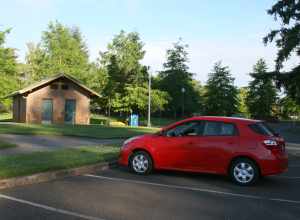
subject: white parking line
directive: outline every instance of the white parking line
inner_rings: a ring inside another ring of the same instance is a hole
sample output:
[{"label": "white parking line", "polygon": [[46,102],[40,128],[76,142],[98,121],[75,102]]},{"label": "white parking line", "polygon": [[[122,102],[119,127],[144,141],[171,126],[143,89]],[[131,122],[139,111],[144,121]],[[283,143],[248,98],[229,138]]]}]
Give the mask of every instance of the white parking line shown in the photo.
[{"label": "white parking line", "polygon": [[227,196],[244,198],[248,199],[265,200],[270,201],[283,202],[292,204],[296,204],[300,205],[300,200],[292,200],[277,198],[271,198],[259,196],[236,193],[233,193],[222,191],[213,190],[209,189],[193,187],[174,185],[163,184],[150,182],[136,180],[132,180],[121,178],[110,177],[98,175],[87,174],[83,176],[94,178],[113,181],[117,181],[130,183],[146,185],[152,186],[163,187],[172,189],[183,190],[187,190],[200,192],[204,192],[214,194],[224,195]]},{"label": "white parking line", "polygon": [[29,205],[35,207],[62,214],[67,215],[84,219],[89,220],[105,220],[105,219],[89,216],[82,214],[77,213],[70,211],[56,208],[40,204],[32,202],[26,200],[20,199],[2,194],[0,194],[0,199],[4,199],[16,202],[23,204]]}]

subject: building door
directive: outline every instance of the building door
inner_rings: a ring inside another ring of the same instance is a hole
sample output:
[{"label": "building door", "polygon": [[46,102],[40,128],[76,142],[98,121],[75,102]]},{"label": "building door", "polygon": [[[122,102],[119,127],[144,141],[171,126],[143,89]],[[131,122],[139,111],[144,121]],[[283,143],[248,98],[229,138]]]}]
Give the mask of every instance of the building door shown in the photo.
[{"label": "building door", "polygon": [[48,124],[52,123],[53,117],[53,103],[52,99],[44,99],[42,105],[42,123]]},{"label": "building door", "polygon": [[65,115],[64,119],[65,123],[75,124],[76,107],[76,100],[71,99],[67,99],[65,102]]}]

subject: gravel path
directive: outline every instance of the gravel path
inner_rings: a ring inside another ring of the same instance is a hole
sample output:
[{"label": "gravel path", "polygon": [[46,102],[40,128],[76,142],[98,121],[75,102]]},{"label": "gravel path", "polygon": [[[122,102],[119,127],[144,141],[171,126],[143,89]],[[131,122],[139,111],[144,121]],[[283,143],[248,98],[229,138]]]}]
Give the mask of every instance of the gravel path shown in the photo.
[{"label": "gravel path", "polygon": [[98,139],[78,137],[58,136],[36,135],[26,135],[4,134],[0,134],[0,139],[17,145],[19,147],[2,150],[0,152],[0,156],[6,155],[10,155],[22,153],[28,153],[40,151],[48,151],[61,149],[66,148],[75,148],[83,146],[95,146],[104,145],[117,144],[121,144],[123,140],[121,139]]}]

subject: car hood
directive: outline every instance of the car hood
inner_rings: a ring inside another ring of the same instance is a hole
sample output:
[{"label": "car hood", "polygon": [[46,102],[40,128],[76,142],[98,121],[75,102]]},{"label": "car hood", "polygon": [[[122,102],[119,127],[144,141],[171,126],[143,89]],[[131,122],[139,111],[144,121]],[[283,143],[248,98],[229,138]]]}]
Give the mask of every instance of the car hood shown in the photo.
[{"label": "car hood", "polygon": [[138,142],[143,142],[147,140],[152,137],[153,137],[153,134],[145,134],[143,135],[135,136],[127,139],[124,141],[124,145],[129,144],[127,143]]}]

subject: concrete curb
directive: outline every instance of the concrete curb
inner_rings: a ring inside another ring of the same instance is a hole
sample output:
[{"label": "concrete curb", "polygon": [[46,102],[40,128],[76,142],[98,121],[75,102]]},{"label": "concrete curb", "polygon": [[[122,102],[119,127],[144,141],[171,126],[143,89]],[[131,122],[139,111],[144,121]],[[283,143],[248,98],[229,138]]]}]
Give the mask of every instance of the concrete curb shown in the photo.
[{"label": "concrete curb", "polygon": [[4,179],[0,180],[0,189],[12,188],[13,187],[21,186],[38,183],[51,181],[54,180],[66,177],[75,176],[77,176],[89,173],[90,174],[94,173],[100,170],[105,170],[109,168],[110,166],[114,166],[118,163],[115,161],[111,161],[113,162],[104,162],[93,165],[84,166],[76,168],[62,170],[45,172],[46,173],[39,173],[32,175],[27,176]]}]

